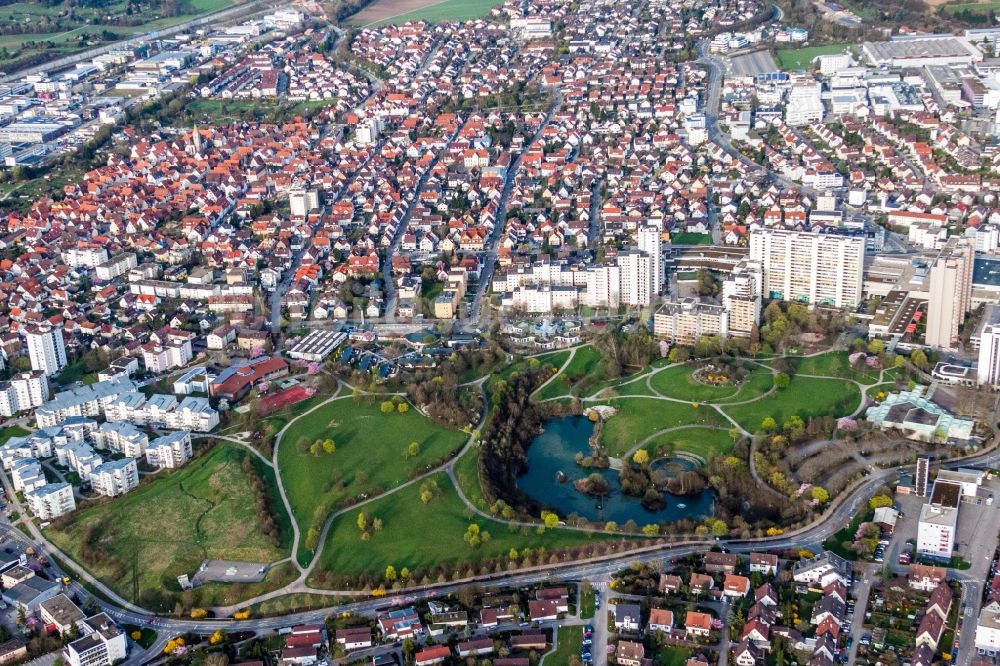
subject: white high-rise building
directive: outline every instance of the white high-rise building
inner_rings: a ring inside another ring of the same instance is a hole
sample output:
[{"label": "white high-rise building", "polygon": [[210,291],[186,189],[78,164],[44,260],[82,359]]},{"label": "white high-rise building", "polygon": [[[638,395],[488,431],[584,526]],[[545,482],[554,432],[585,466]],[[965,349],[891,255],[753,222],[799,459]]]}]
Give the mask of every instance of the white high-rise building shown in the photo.
[{"label": "white high-rise building", "polygon": [[728,314],[728,330],[732,336],[748,337],[754,327],[760,320],[762,301],[763,278],[760,261],[745,260],[739,263],[725,279],[722,286],[722,303]]},{"label": "white high-rise building", "polygon": [[651,258],[650,271],[652,279],[652,295],[661,293],[664,279],[663,266],[662,231],[658,225],[647,225],[639,228],[637,234],[638,248]]},{"label": "white high-rise building", "polygon": [[926,344],[935,347],[951,349],[957,345],[959,328],[971,308],[972,281],[974,258],[974,241],[963,237],[955,237],[947,243],[931,268],[929,280],[929,292],[925,340]]},{"label": "white high-rise building", "polygon": [[117,460],[105,462],[92,470],[90,474],[91,487],[98,493],[104,496],[113,497],[125,494],[136,488],[139,482],[136,460],[132,458],[125,458]]},{"label": "white high-rise building", "polygon": [[32,369],[41,371],[48,375],[56,374],[68,363],[61,330],[47,324],[36,326],[26,326],[23,333],[28,348]]},{"label": "white high-rise building", "polygon": [[620,268],[615,265],[602,265],[588,267],[585,274],[586,282],[586,290],[583,300],[583,304],[589,307],[605,307],[616,309],[620,303]]},{"label": "white high-rise building", "polygon": [[987,305],[984,315],[984,321],[979,334],[980,343],[977,370],[977,379],[979,384],[987,384],[993,386],[1000,386],[1000,307],[993,305]]},{"label": "white high-rise building", "polygon": [[769,298],[842,308],[854,308],[862,301],[863,271],[865,240],[863,236],[845,235],[775,229],[761,229],[750,234],[750,260],[759,262],[763,270],[763,294]]},{"label": "white high-rise building", "polygon": [[621,251],[617,257],[617,265],[620,270],[620,300],[622,304],[637,306],[647,306],[651,304],[654,292],[653,258],[645,253],[637,250]]}]

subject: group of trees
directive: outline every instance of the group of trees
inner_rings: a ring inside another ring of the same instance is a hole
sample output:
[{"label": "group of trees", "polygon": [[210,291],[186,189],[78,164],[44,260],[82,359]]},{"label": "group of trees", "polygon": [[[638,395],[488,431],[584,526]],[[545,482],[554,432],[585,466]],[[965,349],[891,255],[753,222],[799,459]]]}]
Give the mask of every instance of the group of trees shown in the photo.
[{"label": "group of trees", "polygon": [[326,438],[328,439],[316,439],[309,447],[309,453],[314,456],[318,457],[321,453],[332,454],[336,451],[336,444],[332,439]]},{"label": "group of trees", "polygon": [[269,540],[273,546],[279,547],[281,543],[281,533],[280,524],[276,518],[276,509],[272,495],[268,492],[268,488],[260,472],[254,463],[249,453],[245,453],[240,466],[245,476],[253,499],[253,503],[261,531]]},{"label": "group of trees", "polygon": [[659,356],[659,345],[648,329],[643,326],[639,325],[629,332],[623,332],[619,327],[610,327],[604,332],[594,337],[593,345],[595,349],[601,353],[603,366],[602,367],[605,378],[620,377],[626,368],[643,368]]},{"label": "group of trees", "polygon": [[382,519],[376,516],[369,516],[366,512],[362,511],[357,515],[356,523],[362,541],[369,541],[373,533],[380,533],[383,529],[383,523]]}]

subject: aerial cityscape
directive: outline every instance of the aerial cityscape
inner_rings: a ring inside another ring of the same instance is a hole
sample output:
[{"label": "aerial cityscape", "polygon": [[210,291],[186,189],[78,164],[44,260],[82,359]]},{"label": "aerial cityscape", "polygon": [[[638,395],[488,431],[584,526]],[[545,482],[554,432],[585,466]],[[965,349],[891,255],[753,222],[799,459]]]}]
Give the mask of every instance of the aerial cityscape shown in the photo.
[{"label": "aerial cityscape", "polygon": [[8,0],[0,15],[0,665],[63,666],[431,666],[1000,665],[1000,296],[1000,0],[225,0]]}]

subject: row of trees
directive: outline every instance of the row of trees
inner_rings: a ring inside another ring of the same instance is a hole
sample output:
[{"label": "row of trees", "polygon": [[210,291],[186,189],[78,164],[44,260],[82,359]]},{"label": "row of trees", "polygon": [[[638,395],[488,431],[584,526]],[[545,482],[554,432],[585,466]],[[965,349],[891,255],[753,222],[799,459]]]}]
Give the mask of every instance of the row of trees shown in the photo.
[{"label": "row of trees", "polygon": [[253,499],[253,503],[261,531],[269,540],[274,547],[281,547],[281,533],[280,524],[276,518],[276,507],[264,479],[251,458],[251,454],[245,453],[240,467],[246,477]]}]

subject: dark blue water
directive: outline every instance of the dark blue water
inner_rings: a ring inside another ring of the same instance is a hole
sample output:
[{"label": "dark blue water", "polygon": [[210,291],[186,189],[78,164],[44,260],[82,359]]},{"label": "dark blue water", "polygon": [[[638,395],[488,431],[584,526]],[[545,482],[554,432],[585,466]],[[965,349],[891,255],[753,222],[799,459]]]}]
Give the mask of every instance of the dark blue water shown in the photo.
[{"label": "dark blue water", "polygon": [[[573,513],[593,521],[615,521],[620,525],[632,519],[640,525],[651,523],[688,519],[699,520],[711,514],[714,494],[711,490],[683,497],[665,494],[666,506],[658,511],[648,511],[641,504],[640,498],[624,495],[620,491],[618,472],[614,470],[599,470],[577,466],[575,459],[577,452],[590,454],[589,439],[595,427],[585,416],[569,416],[547,420],[544,432],[533,440],[527,452],[529,471],[518,479],[518,488],[542,504],[557,511],[563,518]],[[575,489],[573,482],[596,472],[600,473],[610,482],[611,495],[602,499],[603,508],[598,510],[598,499],[584,494]],[[563,483],[558,483],[556,476],[561,470],[569,478]]]}]

